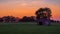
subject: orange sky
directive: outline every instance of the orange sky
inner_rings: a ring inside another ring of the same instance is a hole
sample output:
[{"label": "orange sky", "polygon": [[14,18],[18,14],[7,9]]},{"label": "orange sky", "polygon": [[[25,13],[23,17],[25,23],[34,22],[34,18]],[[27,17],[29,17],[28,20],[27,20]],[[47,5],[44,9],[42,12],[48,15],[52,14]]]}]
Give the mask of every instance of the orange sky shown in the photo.
[{"label": "orange sky", "polygon": [[40,0],[40,2],[36,0],[37,1],[29,2],[31,1],[25,2],[27,1],[18,2],[20,1],[16,1],[12,2],[14,1],[10,2],[2,3],[0,1],[0,16],[13,16],[17,17],[30,16],[34,16],[37,9],[39,9],[41,7],[47,7],[51,8],[52,12],[52,17],[55,19],[60,19],[60,5],[55,4],[51,3],[45,3],[45,2]]}]

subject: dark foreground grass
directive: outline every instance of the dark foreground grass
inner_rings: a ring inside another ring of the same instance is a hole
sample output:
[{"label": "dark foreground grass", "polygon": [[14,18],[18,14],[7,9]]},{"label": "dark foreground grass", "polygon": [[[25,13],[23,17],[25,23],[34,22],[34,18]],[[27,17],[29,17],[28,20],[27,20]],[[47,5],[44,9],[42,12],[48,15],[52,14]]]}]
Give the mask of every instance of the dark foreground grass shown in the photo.
[{"label": "dark foreground grass", "polygon": [[0,24],[0,34],[60,34],[60,24],[54,23],[50,26],[41,26],[34,24]]}]

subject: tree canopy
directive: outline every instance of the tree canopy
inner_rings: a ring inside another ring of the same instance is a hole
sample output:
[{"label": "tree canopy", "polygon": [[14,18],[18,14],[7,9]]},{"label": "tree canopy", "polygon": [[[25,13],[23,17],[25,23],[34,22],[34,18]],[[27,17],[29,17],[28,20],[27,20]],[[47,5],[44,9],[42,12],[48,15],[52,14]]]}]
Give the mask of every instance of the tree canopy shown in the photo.
[{"label": "tree canopy", "polygon": [[36,12],[35,14],[40,17],[49,17],[50,19],[51,15],[51,9],[46,7],[47,8],[39,8]]}]

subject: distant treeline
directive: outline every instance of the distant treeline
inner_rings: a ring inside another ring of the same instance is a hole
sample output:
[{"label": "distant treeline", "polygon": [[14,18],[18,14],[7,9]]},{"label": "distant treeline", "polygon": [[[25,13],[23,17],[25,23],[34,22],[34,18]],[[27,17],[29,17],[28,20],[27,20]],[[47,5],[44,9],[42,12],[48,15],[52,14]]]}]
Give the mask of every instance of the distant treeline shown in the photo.
[{"label": "distant treeline", "polygon": [[[0,23],[15,23],[19,22],[17,23],[22,22],[36,22],[36,20],[35,16],[29,16],[31,17],[24,16],[21,18],[16,17],[12,16],[4,16],[0,18]],[[51,20],[51,22],[58,22],[60,21]]]},{"label": "distant treeline", "polygon": [[34,22],[35,21],[34,17],[35,18],[34,16],[29,17],[25,16],[21,18],[12,16],[4,16],[0,18],[0,22],[5,22],[3,23],[10,22]]}]

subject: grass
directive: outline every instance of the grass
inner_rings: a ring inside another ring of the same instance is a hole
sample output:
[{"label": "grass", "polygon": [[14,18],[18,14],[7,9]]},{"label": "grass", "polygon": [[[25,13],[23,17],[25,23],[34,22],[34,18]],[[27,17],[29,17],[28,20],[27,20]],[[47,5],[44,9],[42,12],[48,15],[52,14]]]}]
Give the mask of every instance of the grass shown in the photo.
[{"label": "grass", "polygon": [[0,34],[60,34],[60,24],[56,23],[52,23],[52,25],[50,26],[40,26],[35,24],[25,23],[27,24],[23,23],[25,24],[20,23],[22,24],[18,23],[20,24],[16,23],[18,24],[0,24]]}]

